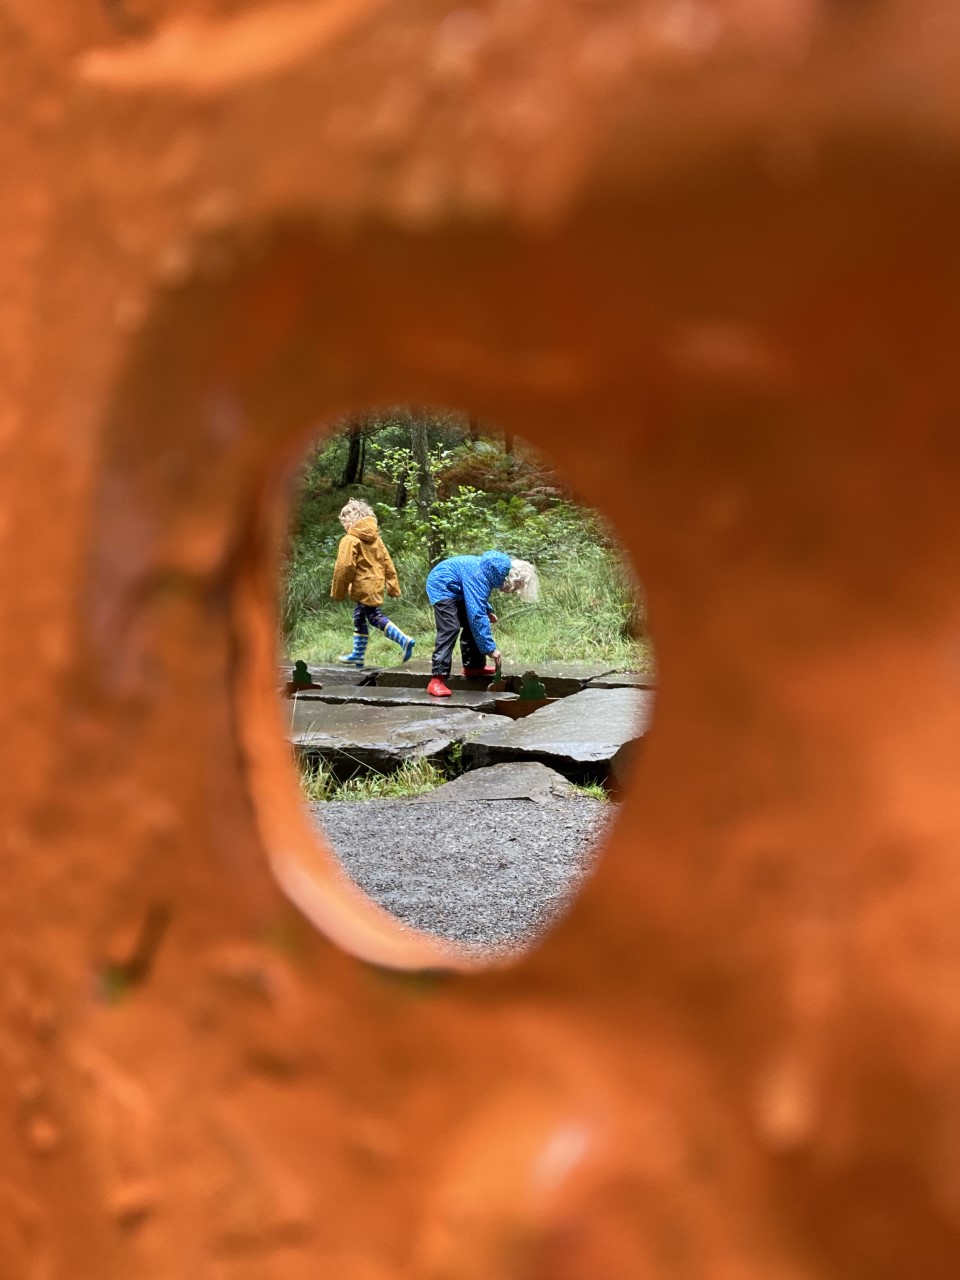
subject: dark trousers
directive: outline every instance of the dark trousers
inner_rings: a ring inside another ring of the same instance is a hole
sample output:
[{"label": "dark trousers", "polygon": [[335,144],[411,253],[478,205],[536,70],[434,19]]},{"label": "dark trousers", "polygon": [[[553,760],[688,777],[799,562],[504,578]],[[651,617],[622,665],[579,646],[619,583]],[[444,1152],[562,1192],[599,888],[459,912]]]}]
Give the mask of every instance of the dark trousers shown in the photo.
[{"label": "dark trousers", "polygon": [[432,661],[432,674],[436,676],[448,676],[451,670],[452,654],[459,634],[463,667],[476,669],[485,666],[485,655],[481,654],[471,631],[464,601],[446,600],[433,605],[437,636]]},{"label": "dark trousers", "polygon": [[355,633],[364,636],[369,635],[369,624],[382,631],[386,630],[389,620],[383,613],[379,605],[367,605],[356,603],[353,616]]}]

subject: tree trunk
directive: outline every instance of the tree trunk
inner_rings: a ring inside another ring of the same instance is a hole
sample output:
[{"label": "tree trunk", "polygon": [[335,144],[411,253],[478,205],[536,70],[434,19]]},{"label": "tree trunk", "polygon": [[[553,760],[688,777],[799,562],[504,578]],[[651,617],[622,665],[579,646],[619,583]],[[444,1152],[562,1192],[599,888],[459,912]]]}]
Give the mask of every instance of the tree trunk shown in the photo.
[{"label": "tree trunk", "polygon": [[363,458],[364,448],[363,425],[362,421],[352,421],[349,426],[348,451],[346,462],[340,481],[339,487],[343,488],[359,482],[358,477],[362,477]]},{"label": "tree trunk", "polygon": [[436,500],[436,488],[430,468],[427,428],[425,422],[413,421],[410,428],[411,447],[417,482],[417,502],[423,512],[429,512]]},{"label": "tree trunk", "polygon": [[437,532],[431,519],[437,496],[436,487],[430,466],[427,426],[424,421],[413,417],[410,426],[411,452],[416,473],[417,491],[417,505],[428,530],[428,554],[431,564],[435,564],[442,557],[443,549]]}]

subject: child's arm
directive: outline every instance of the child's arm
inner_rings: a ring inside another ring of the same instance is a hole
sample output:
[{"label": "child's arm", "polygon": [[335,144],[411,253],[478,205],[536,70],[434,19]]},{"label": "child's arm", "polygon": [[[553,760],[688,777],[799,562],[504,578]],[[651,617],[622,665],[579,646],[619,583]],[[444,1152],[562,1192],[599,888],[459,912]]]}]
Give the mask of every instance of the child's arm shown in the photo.
[{"label": "child's arm", "polygon": [[355,558],[357,539],[346,533],[339,543],[337,559],[334,568],[330,594],[335,601],[343,601],[348,597],[355,574],[356,567]]},{"label": "child's arm", "polygon": [[381,542],[382,552],[382,563],[384,568],[386,592],[390,597],[399,598],[401,593],[397,572],[389,552]]}]

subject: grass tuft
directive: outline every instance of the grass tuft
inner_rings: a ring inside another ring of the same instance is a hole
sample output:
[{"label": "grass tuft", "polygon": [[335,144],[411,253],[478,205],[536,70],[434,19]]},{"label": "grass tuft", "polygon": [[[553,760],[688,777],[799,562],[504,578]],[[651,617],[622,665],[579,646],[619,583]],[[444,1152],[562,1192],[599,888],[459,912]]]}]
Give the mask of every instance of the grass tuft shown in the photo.
[{"label": "grass tuft", "polygon": [[317,803],[329,800],[338,783],[332,773],[323,762],[299,756],[297,760],[300,788],[304,799],[309,803]]},{"label": "grass tuft", "polygon": [[584,796],[606,802],[610,801],[611,797],[601,784],[592,781],[592,783],[576,784],[577,790]]},{"label": "grass tuft", "polygon": [[305,800],[312,803],[335,801],[359,801],[392,798],[409,798],[436,789],[448,780],[444,772],[429,761],[415,757],[404,762],[399,769],[389,774],[369,773],[340,783],[324,763],[301,758],[299,762],[300,784]]}]

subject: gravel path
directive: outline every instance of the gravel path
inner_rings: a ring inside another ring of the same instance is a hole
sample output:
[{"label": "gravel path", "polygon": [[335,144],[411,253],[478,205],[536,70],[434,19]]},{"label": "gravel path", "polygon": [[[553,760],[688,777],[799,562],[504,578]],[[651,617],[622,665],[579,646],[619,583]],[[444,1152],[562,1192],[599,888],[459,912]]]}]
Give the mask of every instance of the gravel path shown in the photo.
[{"label": "gravel path", "polygon": [[615,806],[587,797],[578,797],[547,805],[520,800],[427,803],[399,800],[315,804],[310,807],[352,878],[376,901],[408,924],[468,944],[489,946],[526,939],[543,929],[552,915],[568,901],[591,860],[593,847],[613,814]]}]

